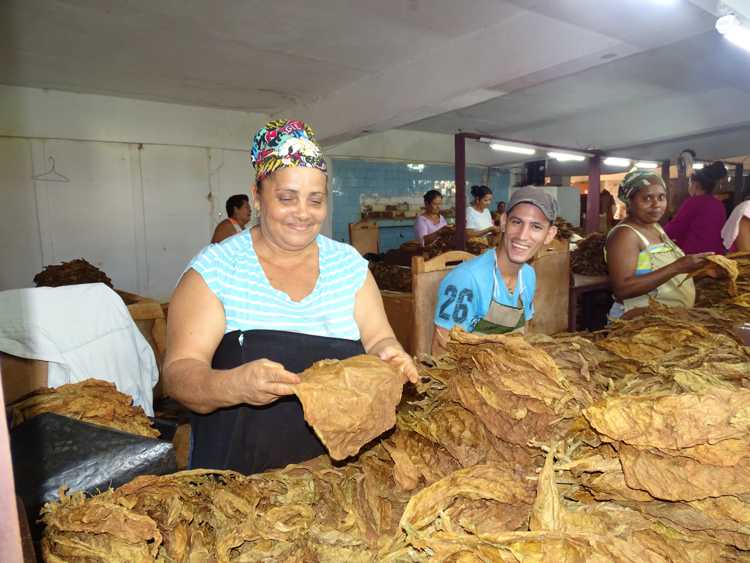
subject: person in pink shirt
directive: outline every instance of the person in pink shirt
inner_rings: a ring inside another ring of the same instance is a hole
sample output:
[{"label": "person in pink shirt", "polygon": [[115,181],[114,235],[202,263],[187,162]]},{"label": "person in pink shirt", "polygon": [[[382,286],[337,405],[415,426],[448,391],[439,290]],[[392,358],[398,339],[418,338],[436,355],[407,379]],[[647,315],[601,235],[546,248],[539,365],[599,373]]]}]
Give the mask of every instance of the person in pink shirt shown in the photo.
[{"label": "person in pink shirt", "polygon": [[722,240],[721,231],[726,219],[726,212],[723,204],[712,195],[715,188],[719,181],[728,174],[723,163],[717,161],[692,174],[688,190],[690,197],[683,202],[676,214],[665,227],[666,234],[687,254],[693,254],[707,252],[722,254],[726,252]]},{"label": "person in pink shirt", "polygon": [[447,227],[447,223],[444,217],[440,213],[443,198],[440,192],[433,189],[425,193],[423,197],[424,201],[425,209],[424,213],[417,216],[414,229],[416,237],[420,244],[424,246],[433,240],[436,236],[438,232]]}]

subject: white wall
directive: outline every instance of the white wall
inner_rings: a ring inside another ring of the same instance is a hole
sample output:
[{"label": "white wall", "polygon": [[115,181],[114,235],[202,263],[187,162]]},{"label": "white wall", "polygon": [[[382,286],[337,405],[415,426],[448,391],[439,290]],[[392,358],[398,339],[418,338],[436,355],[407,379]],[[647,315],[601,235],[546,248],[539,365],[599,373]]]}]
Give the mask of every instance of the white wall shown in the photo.
[{"label": "white wall", "polygon": [[250,140],[257,129],[267,122],[267,115],[113,97],[0,85],[0,136],[12,136],[134,143],[179,145],[248,150]]},{"label": "white wall", "polygon": [[[251,135],[268,120],[265,115],[109,97],[0,85],[0,289],[33,286],[32,277],[46,265],[83,257],[106,272],[118,288],[159,299],[168,299],[176,281],[189,259],[209,241],[215,224],[225,217],[224,203],[231,194],[247,192],[252,177],[248,151]],[[371,135],[327,149],[327,156],[453,163],[453,136],[402,130],[395,130]],[[50,156],[55,158],[56,170],[71,180],[65,184],[31,178],[48,170]],[[485,157],[486,149],[467,142],[467,160],[472,164],[490,164]],[[322,232],[331,233],[330,217]]]},{"label": "white wall", "polygon": [[[0,289],[33,286],[32,277],[45,265],[82,257],[104,270],[118,288],[166,300],[189,259],[209,241],[214,227],[225,216],[224,202],[233,193],[248,193],[251,177],[248,150],[250,136],[267,121],[265,115],[172,105],[135,100],[0,86]],[[54,157],[56,171],[70,179],[67,183],[32,178],[49,170],[49,157]]]}]

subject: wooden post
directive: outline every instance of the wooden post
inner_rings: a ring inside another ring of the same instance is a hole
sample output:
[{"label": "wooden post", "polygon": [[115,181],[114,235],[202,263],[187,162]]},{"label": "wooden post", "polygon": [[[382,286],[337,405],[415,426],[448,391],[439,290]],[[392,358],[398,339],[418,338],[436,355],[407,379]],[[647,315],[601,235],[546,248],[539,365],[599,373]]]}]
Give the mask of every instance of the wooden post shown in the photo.
[{"label": "wooden post", "polygon": [[599,216],[600,210],[601,168],[601,158],[598,154],[589,158],[589,184],[587,197],[586,214],[586,234],[598,232],[600,220]]},{"label": "wooden post", "polygon": [[744,180],[743,176],[744,172],[744,168],[742,163],[735,164],[735,170],[734,203],[735,206],[742,202],[745,198]]},{"label": "wooden post", "polygon": [[464,251],[466,238],[466,166],[465,143],[465,135],[461,133],[455,135],[454,139],[455,155],[454,161],[455,183],[455,225],[456,229],[455,242],[455,249]]},{"label": "wooden post", "polygon": [[[672,214],[676,213],[682,203],[689,195],[688,191],[689,181],[686,168],[682,163],[682,158],[678,164],[678,177],[675,186],[675,190],[669,195],[670,203],[669,210]],[[665,214],[664,220],[668,219],[667,214]]]},{"label": "wooden post", "polygon": [[666,186],[669,187],[670,177],[670,164],[671,166],[670,160],[666,160],[661,162],[661,176],[664,181]]}]

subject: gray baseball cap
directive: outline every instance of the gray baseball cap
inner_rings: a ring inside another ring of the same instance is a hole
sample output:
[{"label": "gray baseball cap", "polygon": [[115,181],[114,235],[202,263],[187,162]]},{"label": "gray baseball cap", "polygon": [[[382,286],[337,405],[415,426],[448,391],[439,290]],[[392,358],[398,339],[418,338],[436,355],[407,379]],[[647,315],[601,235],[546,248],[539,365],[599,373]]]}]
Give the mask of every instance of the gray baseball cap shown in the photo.
[{"label": "gray baseball cap", "polygon": [[507,206],[508,214],[517,205],[521,203],[530,203],[540,209],[545,216],[550,222],[554,222],[558,214],[559,210],[558,203],[554,197],[543,189],[531,186],[526,186],[516,190],[512,195]]}]

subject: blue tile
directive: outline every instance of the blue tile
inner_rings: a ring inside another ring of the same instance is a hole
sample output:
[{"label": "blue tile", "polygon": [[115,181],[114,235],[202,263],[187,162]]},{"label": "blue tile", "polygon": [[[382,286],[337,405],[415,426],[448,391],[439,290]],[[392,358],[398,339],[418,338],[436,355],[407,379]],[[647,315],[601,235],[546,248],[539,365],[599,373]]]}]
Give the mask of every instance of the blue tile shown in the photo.
[{"label": "blue tile", "polygon": [[[348,241],[348,224],[360,219],[360,197],[375,194],[385,197],[399,195],[420,195],[435,187],[435,182],[454,181],[454,170],[453,165],[426,164],[421,172],[409,168],[405,162],[377,162],[358,159],[334,159],[332,184],[333,188],[333,223],[334,239]],[[486,184],[490,186],[496,198],[507,199],[508,187],[508,174],[483,167],[467,167],[467,187],[476,184]],[[397,247],[404,242],[413,238],[413,228],[409,227],[382,229],[381,234],[381,247],[383,251]]]}]

